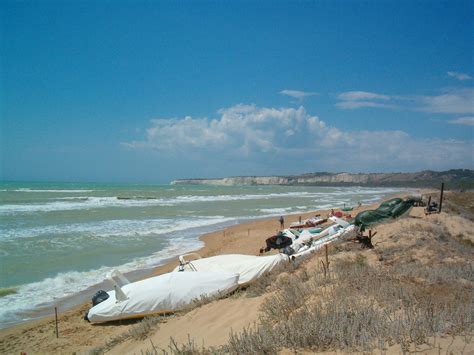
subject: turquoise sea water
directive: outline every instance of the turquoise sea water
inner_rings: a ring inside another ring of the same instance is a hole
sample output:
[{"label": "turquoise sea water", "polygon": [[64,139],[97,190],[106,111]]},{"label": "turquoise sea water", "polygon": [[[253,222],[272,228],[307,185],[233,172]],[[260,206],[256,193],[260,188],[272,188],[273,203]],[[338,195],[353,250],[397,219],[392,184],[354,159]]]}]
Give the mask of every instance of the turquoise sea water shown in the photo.
[{"label": "turquoise sea water", "polygon": [[149,268],[160,264],[166,259],[201,247],[200,235],[246,220],[348,205],[373,202],[400,190],[388,188],[330,187],[245,186],[227,187],[168,185],[143,186],[135,185],[42,183],[0,183],[0,327],[31,318],[31,309],[55,303],[59,299],[79,292],[104,280],[107,273],[116,268],[124,272]]}]

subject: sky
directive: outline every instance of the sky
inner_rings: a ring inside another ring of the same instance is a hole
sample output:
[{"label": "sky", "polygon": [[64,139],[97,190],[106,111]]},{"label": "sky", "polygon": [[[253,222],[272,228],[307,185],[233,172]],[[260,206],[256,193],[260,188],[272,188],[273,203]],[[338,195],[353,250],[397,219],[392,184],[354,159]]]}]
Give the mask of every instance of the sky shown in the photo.
[{"label": "sky", "polygon": [[474,168],[474,134],[473,1],[198,1],[0,1],[0,180],[41,181],[162,183],[179,178],[255,175],[288,175],[319,171],[340,172],[388,172]]}]

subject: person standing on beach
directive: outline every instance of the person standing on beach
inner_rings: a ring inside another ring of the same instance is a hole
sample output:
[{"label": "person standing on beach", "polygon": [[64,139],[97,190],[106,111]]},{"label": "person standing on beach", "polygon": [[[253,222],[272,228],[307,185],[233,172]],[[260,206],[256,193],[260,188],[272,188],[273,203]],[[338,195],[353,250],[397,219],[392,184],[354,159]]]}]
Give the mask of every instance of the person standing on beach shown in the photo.
[{"label": "person standing on beach", "polygon": [[280,216],[279,220],[280,224],[280,228],[283,229],[284,227],[284,220],[283,216]]}]

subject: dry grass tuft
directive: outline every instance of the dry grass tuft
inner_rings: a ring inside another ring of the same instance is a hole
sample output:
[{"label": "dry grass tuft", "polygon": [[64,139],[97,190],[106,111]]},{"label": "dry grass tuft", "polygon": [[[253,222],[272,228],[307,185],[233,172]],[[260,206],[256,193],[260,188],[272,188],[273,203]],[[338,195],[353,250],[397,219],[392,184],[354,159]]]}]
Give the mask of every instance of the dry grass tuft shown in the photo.
[{"label": "dry grass tuft", "polygon": [[459,215],[472,221],[474,221],[474,191],[465,191],[461,192],[447,192],[444,199],[443,204],[443,210],[446,212]]},{"label": "dry grass tuft", "polygon": [[331,278],[325,278],[321,270],[301,271],[279,277],[273,292],[261,308],[262,315],[259,324],[245,329],[239,333],[231,333],[227,344],[217,348],[199,348],[190,338],[186,344],[178,345],[172,338],[167,350],[154,348],[146,354],[170,354],[275,353],[282,349],[321,351],[335,350],[362,351],[385,350],[389,345],[400,344],[403,351],[408,350],[410,345],[427,343],[429,337],[444,334],[467,334],[473,331],[474,310],[472,304],[472,267],[460,264],[431,267],[415,264],[400,268],[394,267],[379,269],[367,265],[364,258],[356,257],[352,259],[334,263]]},{"label": "dry grass tuft", "polygon": [[231,334],[229,342],[218,350],[233,353],[275,352],[283,348],[292,349],[309,349],[315,351],[335,350],[368,351],[375,349],[382,350],[388,346],[397,343],[407,348],[411,343],[420,344],[426,342],[429,336],[440,334],[456,334],[472,331],[473,310],[472,305],[472,287],[467,288],[453,279],[457,274],[472,278],[472,273],[466,268],[453,265],[448,273],[446,268],[436,271],[423,270],[427,279],[438,280],[436,284],[428,285],[421,285],[406,278],[394,268],[380,271],[356,260],[335,263],[331,282],[325,284],[321,281],[322,277],[321,273],[312,275],[307,281],[292,277],[290,284],[280,285],[278,292],[271,296],[262,308],[262,316],[260,325],[245,330],[239,334]]}]

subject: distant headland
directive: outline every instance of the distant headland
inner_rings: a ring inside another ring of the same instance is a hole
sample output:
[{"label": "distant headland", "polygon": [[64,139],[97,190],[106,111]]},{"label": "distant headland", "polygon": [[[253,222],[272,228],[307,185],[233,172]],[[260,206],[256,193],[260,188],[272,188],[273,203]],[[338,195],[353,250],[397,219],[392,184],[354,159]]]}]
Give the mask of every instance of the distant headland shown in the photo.
[{"label": "distant headland", "polygon": [[382,187],[386,186],[401,187],[433,187],[438,186],[442,181],[448,184],[447,188],[466,189],[474,189],[474,170],[466,169],[452,169],[440,172],[428,170],[418,172],[404,173],[400,172],[396,173],[353,173],[341,172],[337,173],[321,172],[308,173],[300,175],[282,176],[241,176],[217,178],[205,178],[180,179],[170,182],[174,184],[205,185],[225,186],[244,185],[278,185],[301,186],[361,186]]}]

